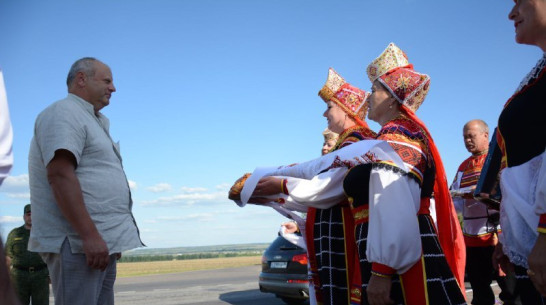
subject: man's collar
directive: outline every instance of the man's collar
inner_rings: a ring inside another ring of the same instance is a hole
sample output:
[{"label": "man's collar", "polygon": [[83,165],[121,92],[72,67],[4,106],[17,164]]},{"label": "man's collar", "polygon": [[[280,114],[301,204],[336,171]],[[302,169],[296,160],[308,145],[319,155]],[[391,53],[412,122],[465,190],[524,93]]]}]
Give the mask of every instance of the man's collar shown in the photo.
[{"label": "man's collar", "polygon": [[96,113],[95,112],[94,107],[93,105],[77,95],[76,95],[72,93],[68,93],[68,96],[74,98],[78,103],[84,107],[84,109],[88,111],[94,115],[98,116],[100,112]]}]

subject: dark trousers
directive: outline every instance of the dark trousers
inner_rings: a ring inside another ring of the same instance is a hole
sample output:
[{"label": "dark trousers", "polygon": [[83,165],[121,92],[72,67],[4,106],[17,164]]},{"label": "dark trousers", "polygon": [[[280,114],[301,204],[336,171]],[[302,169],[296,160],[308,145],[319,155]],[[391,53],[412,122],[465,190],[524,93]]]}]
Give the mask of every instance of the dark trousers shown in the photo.
[{"label": "dark trousers", "polygon": [[490,285],[495,277],[495,271],[492,264],[492,257],[494,246],[488,246],[484,247],[467,247],[466,250],[467,255],[466,268],[467,278],[471,285],[473,292],[473,298],[471,304],[476,305],[493,305],[495,302],[495,296]]},{"label": "dark trousers", "polygon": [[47,269],[44,269],[36,271],[31,271],[19,270],[14,268],[11,272],[15,288],[21,302],[24,305],[32,304],[33,305],[49,305],[49,281]]},{"label": "dark trousers", "polygon": [[546,298],[542,297],[535,288],[529,277],[528,277],[526,272],[526,268],[518,266],[515,266],[515,270],[517,281],[516,286],[516,290],[520,297],[522,305],[533,305],[537,304],[542,305],[546,305]]}]

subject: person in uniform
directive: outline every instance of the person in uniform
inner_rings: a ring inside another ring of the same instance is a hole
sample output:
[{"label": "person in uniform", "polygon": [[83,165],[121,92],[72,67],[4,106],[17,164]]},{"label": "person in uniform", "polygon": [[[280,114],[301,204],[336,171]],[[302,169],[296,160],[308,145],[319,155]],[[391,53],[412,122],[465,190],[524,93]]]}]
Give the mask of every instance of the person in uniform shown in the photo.
[{"label": "person in uniform", "polygon": [[27,204],[24,208],[24,225],[14,229],[9,233],[6,244],[6,252],[11,264],[11,276],[15,286],[16,291],[22,303],[28,305],[32,299],[32,305],[45,305],[49,304],[49,275],[47,266],[38,253],[28,251],[27,247],[32,224],[31,213],[31,205]]}]

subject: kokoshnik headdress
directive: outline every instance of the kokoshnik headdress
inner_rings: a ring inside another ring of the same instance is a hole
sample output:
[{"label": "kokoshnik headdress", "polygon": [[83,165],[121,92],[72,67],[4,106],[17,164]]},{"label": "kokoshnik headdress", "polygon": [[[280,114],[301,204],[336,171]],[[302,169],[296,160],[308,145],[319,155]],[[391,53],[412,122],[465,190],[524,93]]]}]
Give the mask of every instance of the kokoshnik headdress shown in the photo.
[{"label": "kokoshnik headdress", "polygon": [[404,105],[413,112],[417,110],[423,102],[429,90],[430,78],[428,75],[419,73],[413,70],[413,65],[409,63],[407,55],[393,43],[390,43],[380,56],[370,63],[367,68],[367,73],[369,78],[372,83],[378,79],[392,95],[397,99],[400,104]]},{"label": "kokoshnik headdress", "polygon": [[430,76],[414,71],[405,53],[393,43],[390,43],[380,56],[370,63],[367,68],[367,73],[371,82],[380,81],[401,104],[401,111],[424,130],[428,145],[435,164],[435,172],[434,194],[438,228],[438,237],[448,263],[461,288],[463,295],[465,294],[464,287],[464,278],[465,246],[457,216],[449,193],[445,171],[439,152],[426,126],[417,116],[415,112],[423,102],[429,90]]},{"label": "kokoshnik headdress", "polygon": [[331,101],[336,103],[339,106],[359,125],[368,127],[364,120],[368,108],[366,104],[370,93],[351,85],[345,81],[343,77],[342,77],[331,68],[329,68],[328,78],[325,84],[318,94],[325,102]]}]

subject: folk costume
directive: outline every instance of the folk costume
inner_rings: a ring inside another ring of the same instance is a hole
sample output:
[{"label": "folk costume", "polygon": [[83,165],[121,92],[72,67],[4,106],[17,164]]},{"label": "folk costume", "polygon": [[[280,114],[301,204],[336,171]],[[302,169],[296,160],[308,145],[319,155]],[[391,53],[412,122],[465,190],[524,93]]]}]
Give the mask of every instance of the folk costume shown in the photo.
[{"label": "folk costume", "polygon": [[[497,244],[497,232],[499,229],[499,212],[490,208],[485,204],[473,198],[464,198],[464,194],[473,193],[479,180],[481,171],[487,156],[487,150],[477,155],[473,155],[463,161],[459,167],[451,188],[454,203],[458,211],[462,211],[463,219],[463,232],[467,255],[466,265],[467,279],[471,284],[473,291],[473,304],[495,304],[495,295],[490,285],[495,278],[496,272],[493,267],[492,260],[495,245]],[[499,285],[504,288],[503,278],[497,278]]]},{"label": "folk costume", "polygon": [[247,181],[241,193],[241,199],[243,203],[261,176],[265,175],[283,178],[283,194],[272,197],[272,201],[277,201],[268,205],[285,215],[284,210],[307,212],[306,222],[302,231],[305,235],[310,265],[311,281],[315,291],[318,304],[349,304],[349,284],[354,275],[357,262],[352,216],[342,185],[343,178],[349,166],[362,163],[371,162],[375,155],[396,155],[386,143],[373,141],[368,145],[358,145],[361,140],[375,139],[376,134],[370,130],[364,120],[368,93],[349,84],[331,68],[325,85],[318,93],[325,102],[332,101],[343,109],[357,124],[343,131],[331,152],[318,159],[292,166],[282,167],[275,170],[262,173],[257,169]]},{"label": "folk costume", "polygon": [[459,167],[451,188],[454,204],[462,210],[464,224],[463,231],[465,243],[467,247],[477,247],[494,246],[497,242],[497,238],[496,233],[498,230],[499,215],[498,211],[491,209],[485,204],[477,200],[462,198],[462,194],[469,193],[473,193],[479,179],[481,171],[487,156],[487,150],[477,155],[473,155],[463,161]]},{"label": "folk costume", "polygon": [[546,53],[545,53],[505,105],[503,110],[499,117],[497,139],[502,155],[500,180],[502,196],[500,218],[502,232],[499,236],[504,252],[516,266],[515,270],[519,289],[523,304],[539,304],[541,299],[526,273],[528,266],[527,259],[535,243],[539,233],[546,233],[546,121],[543,117],[546,113]]},{"label": "folk costume", "polygon": [[[391,297],[397,304],[465,304],[463,280],[464,274],[464,244],[457,217],[449,194],[442,162],[430,134],[424,124],[415,114],[428,92],[430,79],[427,75],[415,72],[402,51],[391,43],[384,52],[368,66],[367,71],[371,82],[378,80],[401,103],[401,115],[386,123],[378,133],[377,139],[387,141],[402,159],[406,166],[407,171],[389,162],[378,160],[373,163],[356,166],[349,171],[344,182],[345,191],[350,198],[355,221],[355,235],[358,251],[362,278],[354,279],[351,297],[354,304],[368,304],[366,291],[370,277],[374,275],[392,278]],[[430,214],[430,200],[434,191],[438,229]]]},{"label": "folk costume", "polygon": [[[350,208],[344,198],[328,209],[319,209],[312,207],[308,208],[306,223],[306,239],[308,243],[308,252],[310,260],[311,272],[316,276],[313,280],[316,290],[322,294],[323,304],[349,304],[349,294],[350,280],[355,274],[356,250],[354,240],[354,224]],[[339,135],[337,143],[332,150],[336,150],[359,141],[369,139],[375,139],[375,133],[369,129],[364,119],[367,108],[366,103],[369,94],[347,83],[334,70],[330,68],[327,82],[319,92],[319,96],[326,102],[330,101],[335,102],[358,124],[345,130]]]}]

